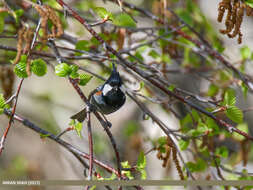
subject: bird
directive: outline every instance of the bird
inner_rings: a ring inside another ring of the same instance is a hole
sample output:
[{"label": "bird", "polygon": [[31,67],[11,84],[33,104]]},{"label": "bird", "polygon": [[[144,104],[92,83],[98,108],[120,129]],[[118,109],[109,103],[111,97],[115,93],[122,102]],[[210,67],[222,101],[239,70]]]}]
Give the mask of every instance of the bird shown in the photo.
[{"label": "bird", "polygon": [[[105,82],[105,83],[99,86],[94,90],[91,92],[88,99],[91,105],[91,110],[95,109],[95,111],[97,111],[105,115],[107,115],[115,112],[121,108],[124,104],[126,100],[125,91],[123,85],[122,80],[115,66],[115,64],[111,64],[113,65],[113,69],[110,76]],[[71,119],[76,119],[80,122],[82,122],[86,119],[87,109],[85,108],[79,112],[71,117]]]}]

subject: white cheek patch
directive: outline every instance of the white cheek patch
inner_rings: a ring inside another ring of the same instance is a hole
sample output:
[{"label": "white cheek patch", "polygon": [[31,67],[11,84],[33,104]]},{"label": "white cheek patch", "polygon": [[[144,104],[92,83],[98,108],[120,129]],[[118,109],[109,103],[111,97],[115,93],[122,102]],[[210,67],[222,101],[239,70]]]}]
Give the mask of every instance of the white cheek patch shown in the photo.
[{"label": "white cheek patch", "polygon": [[104,87],[102,92],[104,96],[110,91],[112,90],[112,87],[108,84],[107,83]]}]

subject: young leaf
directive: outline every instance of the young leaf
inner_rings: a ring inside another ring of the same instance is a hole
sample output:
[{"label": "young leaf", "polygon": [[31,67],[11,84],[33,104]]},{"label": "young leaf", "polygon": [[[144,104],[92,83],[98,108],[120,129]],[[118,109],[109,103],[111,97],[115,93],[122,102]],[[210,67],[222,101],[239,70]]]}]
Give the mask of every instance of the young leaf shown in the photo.
[{"label": "young leaf", "polygon": [[157,141],[157,142],[159,145],[160,146],[164,146],[167,142],[167,138],[164,136],[160,137],[159,137]]},{"label": "young leaf", "polygon": [[212,84],[209,86],[209,88],[207,94],[207,95],[211,97],[216,95],[219,91],[219,89],[216,85]]},{"label": "young leaf", "polygon": [[145,170],[143,169],[139,172],[141,172],[141,179],[144,180],[147,178],[147,174]]},{"label": "young leaf", "polygon": [[219,134],[220,130],[220,129],[217,124],[214,120],[208,117],[207,116],[206,122],[205,122],[207,126],[209,131],[211,131],[211,133],[209,133],[209,137],[210,136],[214,135]]},{"label": "young leaf", "polygon": [[119,13],[121,14],[115,15],[112,16],[112,20],[113,24],[118,25],[116,26],[131,27],[136,27],[136,23],[135,22],[128,14],[124,13]]},{"label": "young leaf", "polygon": [[1,13],[0,16],[0,33],[2,33],[4,29],[4,25],[5,23],[4,24],[5,15]]},{"label": "young leaf", "polygon": [[143,152],[141,151],[138,158],[137,165],[137,169],[141,174],[141,179],[146,179],[146,173],[145,169],[146,165],[146,158]]},{"label": "young leaf", "polygon": [[[75,46],[75,49],[78,50],[89,51],[90,47],[89,49],[90,42],[86,40],[81,40],[77,42]],[[83,54],[79,52],[76,52],[75,54],[76,56],[80,56]]]},{"label": "young leaf", "polygon": [[50,134],[42,134],[41,132],[40,137],[42,139],[46,138],[50,136]]},{"label": "young leaf", "polygon": [[179,146],[181,150],[186,150],[190,142],[191,141],[187,140],[180,139],[179,142]]},{"label": "young leaf", "polygon": [[152,49],[153,50],[149,51],[148,55],[157,60],[157,59],[161,57],[161,55],[156,51]]},{"label": "young leaf", "polygon": [[27,78],[28,76],[28,75],[26,71],[26,66],[27,66],[26,62],[20,62],[16,64],[14,68],[14,73],[20,78]]},{"label": "young leaf", "polygon": [[70,77],[74,79],[79,77],[79,74],[77,72],[79,68],[77,65],[72,65],[70,66],[71,72]]},{"label": "young leaf", "polygon": [[[248,127],[247,123],[241,123],[239,124],[238,124],[236,128],[246,133],[248,133],[249,129],[248,131]],[[245,137],[237,133],[233,133],[232,137],[233,135],[233,139],[234,138],[239,141],[241,141],[245,139]]]},{"label": "young leaf", "polygon": [[77,134],[80,138],[82,138],[81,131],[82,131],[82,127],[83,127],[82,123],[78,122],[76,123],[75,123],[74,127]]},{"label": "young leaf", "polygon": [[243,82],[241,86],[241,87],[243,94],[243,95],[246,100],[248,92],[248,88]]},{"label": "young leaf", "polygon": [[[130,171],[123,171],[122,173],[128,177],[129,179],[133,179],[133,177]],[[122,167],[125,168],[131,168],[130,163],[129,165],[128,161],[124,161],[126,162],[121,162]]]},{"label": "young leaf", "polygon": [[225,112],[227,117],[236,123],[241,123],[243,120],[243,114],[242,112],[238,107],[234,106],[229,106],[226,110]]},{"label": "young leaf", "polygon": [[78,71],[79,67],[76,65],[72,65],[70,66],[71,72],[72,73],[76,73]]},{"label": "young leaf", "polygon": [[4,108],[6,104],[5,101],[3,94],[1,92],[0,97],[0,108]]},{"label": "young leaf", "polygon": [[44,76],[47,72],[47,66],[46,62],[42,59],[36,59],[32,61],[31,65],[31,69],[34,74],[38,76]]},{"label": "young leaf", "polygon": [[168,88],[169,91],[173,92],[176,87],[174,86],[176,85],[171,84]]},{"label": "young leaf", "polygon": [[141,81],[140,84],[140,90],[142,90],[145,84],[144,81]]},{"label": "young leaf", "polygon": [[245,3],[252,8],[253,8],[253,0],[245,0]]},{"label": "young leaf", "polygon": [[186,164],[190,171],[193,172],[200,172],[205,170],[207,166],[207,164],[204,160],[199,158],[196,163],[192,162],[187,162]]},{"label": "young leaf", "polygon": [[79,76],[80,78],[79,85],[84,86],[90,81],[93,76],[86,74],[80,74]]},{"label": "young leaf", "polygon": [[69,65],[65,63],[62,63],[55,66],[55,74],[60,77],[65,77],[69,75],[70,73],[71,75],[71,71],[72,71]]},{"label": "young leaf", "polygon": [[236,102],[236,100],[235,91],[233,89],[229,89],[225,92],[223,104],[226,106],[234,106]]},{"label": "young leaf", "polygon": [[88,189],[92,190],[95,190],[97,186],[95,185],[92,186]]},{"label": "young leaf", "polygon": [[0,94],[0,114],[2,114],[6,104],[5,101],[3,94]]},{"label": "young leaf", "polygon": [[143,152],[141,151],[138,158],[137,165],[138,168],[143,168],[141,169],[145,168],[146,164],[146,158]]},{"label": "young leaf", "polygon": [[103,19],[111,19],[112,18],[112,14],[105,9],[106,8],[101,7],[98,7],[94,8],[94,11]]},{"label": "young leaf", "polygon": [[14,11],[14,16],[16,23],[19,23],[20,19],[20,17],[24,14],[24,10],[23,9],[19,9]]},{"label": "young leaf", "polygon": [[223,146],[216,148],[215,153],[220,156],[224,158],[227,158],[228,156],[228,151],[227,147]]},{"label": "young leaf", "polygon": [[242,47],[240,50],[241,56],[243,60],[248,59],[250,59],[252,53],[251,52],[250,48],[246,46]]}]

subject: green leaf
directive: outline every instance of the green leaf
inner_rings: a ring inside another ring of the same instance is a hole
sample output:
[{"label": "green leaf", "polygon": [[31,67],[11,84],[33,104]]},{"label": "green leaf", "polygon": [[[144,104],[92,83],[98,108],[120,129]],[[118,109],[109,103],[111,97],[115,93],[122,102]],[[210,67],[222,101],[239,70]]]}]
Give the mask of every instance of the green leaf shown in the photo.
[{"label": "green leaf", "polygon": [[167,137],[163,136],[164,137],[159,137],[156,142],[157,142],[159,150],[161,151],[159,152],[165,153],[165,151],[166,151],[164,146],[167,142]]},{"label": "green leaf", "polygon": [[3,94],[0,94],[0,114],[2,114],[4,110],[4,108],[7,108],[8,106],[5,101]]},{"label": "green leaf", "polygon": [[[130,171],[122,171],[122,174],[126,175],[129,179],[134,179],[134,178],[131,173]],[[122,167],[125,168],[131,168],[130,163],[129,165],[128,161],[123,161],[125,162],[121,162]]]},{"label": "green leaf", "polygon": [[112,20],[113,24],[118,25],[116,26],[131,27],[136,27],[136,23],[135,22],[128,14],[124,13],[119,13],[121,14],[115,15],[112,16]]},{"label": "green leaf", "polygon": [[131,168],[130,163],[129,165],[128,161],[123,161],[125,162],[121,162],[122,167],[125,168]]},{"label": "green leaf", "polygon": [[139,129],[139,126],[137,122],[132,120],[131,119],[129,122],[128,121],[125,128],[124,126],[123,133],[126,137],[129,137],[136,133]]},{"label": "green leaf", "polygon": [[207,166],[207,162],[202,159],[199,158],[197,161],[197,171],[204,171],[205,170]]},{"label": "green leaf", "polygon": [[218,91],[219,93],[219,88],[215,85],[213,84],[212,83],[209,87],[207,94],[207,95],[211,97],[217,95]]},{"label": "green leaf", "polygon": [[171,64],[171,58],[168,56],[170,55],[164,54],[162,56],[162,61],[168,64]]},{"label": "green leaf", "polygon": [[78,71],[79,67],[76,65],[72,65],[70,66],[71,72],[72,73],[76,73]]},{"label": "green leaf", "polygon": [[5,21],[4,23],[5,16],[5,14],[1,13],[0,13],[0,32],[1,34],[4,30]]},{"label": "green leaf", "polygon": [[167,142],[167,137],[163,136],[164,137],[159,137],[157,140],[158,145],[160,146],[164,146]]},{"label": "green leaf", "polygon": [[[244,132],[247,133],[249,132],[247,123],[241,123],[239,124],[238,124],[236,128],[239,129],[239,130]],[[232,135],[232,137],[239,141],[241,141],[245,139],[245,137],[239,134],[234,132]]]},{"label": "green leaf", "polygon": [[40,134],[40,138],[42,138],[43,139],[48,137],[49,136],[51,135],[49,134]]},{"label": "green leaf", "polygon": [[95,190],[97,186],[95,185],[92,186],[88,189],[92,190]]},{"label": "green leaf", "polygon": [[192,162],[187,162],[186,165],[189,169],[191,172],[200,172],[205,170],[207,166],[207,164],[204,160],[199,158],[196,163]]},{"label": "green leaf", "polygon": [[211,118],[207,117],[206,122],[205,122],[209,130],[209,131],[213,132],[208,134],[211,136],[214,135],[219,134],[220,130],[220,129],[216,122]]},{"label": "green leaf", "polygon": [[147,174],[145,170],[143,168],[141,171],[140,169],[141,175],[141,179],[144,180],[147,178]]},{"label": "green leaf", "polygon": [[245,0],[244,2],[249,6],[252,8],[253,8],[253,0]]},{"label": "green leaf", "polygon": [[169,91],[173,92],[176,87],[174,86],[176,85],[171,84],[168,88]]},{"label": "green leaf", "polygon": [[144,59],[142,55],[143,54],[138,51],[136,51],[136,53],[134,55],[136,58],[142,61],[144,61]]},{"label": "green leaf", "polygon": [[231,106],[227,108],[225,112],[227,117],[236,123],[241,123],[243,120],[243,115],[242,111],[237,107],[235,106]]},{"label": "green leaf", "polygon": [[77,65],[72,65],[70,66],[71,72],[70,77],[75,79],[76,78],[80,77],[79,76],[79,74],[77,72],[79,68]]},{"label": "green leaf", "polygon": [[[220,166],[221,162],[221,158],[219,157],[215,157],[211,162],[211,166],[216,167],[216,163],[217,163],[218,166]],[[215,160],[214,161],[214,159],[215,159]],[[215,162],[215,161],[216,161],[216,162]]]},{"label": "green leaf", "polygon": [[191,141],[187,140],[180,139],[179,142],[179,146],[181,150],[186,150],[190,142]]},{"label": "green leaf", "polygon": [[79,77],[79,74],[77,73],[72,73],[71,71],[70,77],[74,79],[75,79]]},{"label": "green leaf", "polygon": [[23,9],[19,9],[14,11],[14,15],[16,23],[19,23],[20,19],[20,17],[24,14],[24,10]]},{"label": "green leaf", "polygon": [[104,8],[102,7],[95,7],[94,10],[102,19],[112,19],[112,13],[111,13]]},{"label": "green leaf", "polygon": [[224,98],[223,105],[228,106],[234,106],[236,102],[236,100],[235,91],[233,89],[230,89],[226,90],[226,91],[224,95]]},{"label": "green leaf", "polygon": [[83,127],[82,123],[78,122],[74,124],[74,128],[77,134],[81,139],[82,137],[81,132]]},{"label": "green leaf", "polygon": [[220,156],[224,158],[227,158],[228,156],[228,152],[229,154],[227,147],[223,146],[216,148],[215,153],[215,154]]},{"label": "green leaf", "polygon": [[93,76],[86,74],[80,74],[79,76],[80,78],[79,85],[84,86],[91,80]]},{"label": "green leaf", "polygon": [[28,76],[28,75],[26,71],[26,66],[27,66],[26,62],[20,62],[16,64],[14,68],[14,73],[20,78],[27,78]]},{"label": "green leaf", "polygon": [[38,76],[44,76],[47,72],[47,66],[46,62],[42,59],[36,59],[32,61],[31,65],[31,69],[34,74]]},{"label": "green leaf", "polygon": [[243,60],[248,59],[250,59],[252,53],[251,52],[250,48],[246,46],[242,47],[240,50],[241,56]]},{"label": "green leaf", "polygon": [[[81,40],[77,42],[75,46],[75,48],[76,50],[89,51],[90,47],[89,49],[90,43],[90,42],[86,40]],[[76,56],[80,56],[83,54],[79,52],[76,52],[75,54]]]},{"label": "green leaf", "polygon": [[143,152],[144,151],[141,151],[138,157],[137,163],[137,167],[140,169],[144,169],[146,166],[146,158]]},{"label": "green leaf", "polygon": [[115,173],[112,173],[110,177],[111,178],[105,178],[105,180],[115,180],[117,177]]},{"label": "green leaf", "polygon": [[157,51],[153,50],[152,50],[150,51],[149,51],[148,55],[157,60],[157,59],[161,57],[161,56]]},{"label": "green leaf", "polygon": [[5,101],[3,94],[1,92],[0,97],[0,108],[4,108],[6,104]]},{"label": "green leaf", "polygon": [[142,81],[138,84],[140,84],[140,90],[143,89],[144,85],[145,85],[144,81]]},{"label": "green leaf", "polygon": [[200,117],[199,116],[198,112],[197,111],[193,109],[191,113],[192,117],[193,117],[194,121],[198,121]]},{"label": "green leaf", "polygon": [[241,87],[243,95],[245,99],[247,98],[248,90],[248,88],[246,84],[244,83],[242,83]]},{"label": "green leaf", "polygon": [[65,77],[71,74],[71,70],[72,71],[69,65],[65,63],[62,63],[55,66],[55,74],[60,77]]},{"label": "green leaf", "polygon": [[194,21],[192,15],[192,13],[187,11],[188,10],[183,9],[179,9],[178,14],[181,19],[188,24],[188,25],[193,26]]}]

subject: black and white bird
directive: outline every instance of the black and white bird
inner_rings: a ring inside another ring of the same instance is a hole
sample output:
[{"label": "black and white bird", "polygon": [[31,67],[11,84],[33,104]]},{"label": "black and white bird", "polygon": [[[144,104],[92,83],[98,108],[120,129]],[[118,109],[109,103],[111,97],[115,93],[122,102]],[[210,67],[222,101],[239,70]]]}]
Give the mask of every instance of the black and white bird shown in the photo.
[{"label": "black and white bird", "polygon": [[[96,110],[105,115],[110,114],[118,110],[119,109],[124,105],[126,98],[123,88],[122,80],[119,74],[116,69],[115,65],[113,63],[113,68],[112,72],[110,76],[106,81],[106,82],[98,87],[93,91],[91,93],[89,96],[90,104],[95,107]],[[81,122],[85,119],[86,115],[86,109],[85,109],[80,112],[72,116],[71,119],[76,119],[80,122]]]}]

